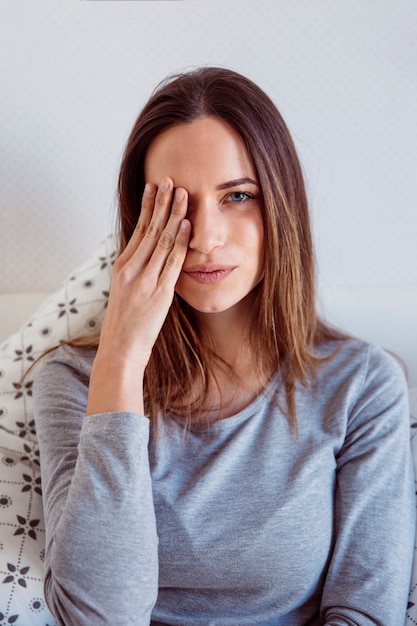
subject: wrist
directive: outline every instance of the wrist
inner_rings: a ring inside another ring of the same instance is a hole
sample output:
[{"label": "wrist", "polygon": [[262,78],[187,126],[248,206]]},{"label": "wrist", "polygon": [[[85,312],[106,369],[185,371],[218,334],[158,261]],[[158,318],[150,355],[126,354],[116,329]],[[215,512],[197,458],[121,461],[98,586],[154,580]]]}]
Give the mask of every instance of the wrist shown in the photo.
[{"label": "wrist", "polygon": [[143,399],[143,387],[144,367],[125,358],[118,354],[107,355],[99,348],[92,367],[90,378],[87,408],[87,414],[110,412],[131,412],[144,414]]}]

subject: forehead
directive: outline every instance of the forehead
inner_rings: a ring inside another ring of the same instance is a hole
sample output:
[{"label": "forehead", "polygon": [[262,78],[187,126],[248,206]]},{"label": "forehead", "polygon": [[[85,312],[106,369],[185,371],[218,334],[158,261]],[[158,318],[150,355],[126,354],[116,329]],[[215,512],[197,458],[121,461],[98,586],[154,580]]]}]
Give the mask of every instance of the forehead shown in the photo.
[{"label": "forehead", "polygon": [[169,128],[156,137],[149,146],[145,159],[145,177],[147,181],[157,184],[162,176],[169,176],[173,178],[175,185],[189,186],[193,181],[219,183],[230,179],[246,177],[257,178],[252,159],[242,138],[236,130],[222,119],[215,117],[203,117],[188,123],[178,124]]}]

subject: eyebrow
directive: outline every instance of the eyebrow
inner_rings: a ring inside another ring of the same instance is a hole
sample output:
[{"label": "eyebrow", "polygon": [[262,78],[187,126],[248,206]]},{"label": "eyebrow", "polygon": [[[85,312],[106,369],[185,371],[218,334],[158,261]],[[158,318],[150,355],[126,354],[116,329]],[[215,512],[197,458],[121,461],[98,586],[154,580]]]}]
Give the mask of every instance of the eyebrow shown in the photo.
[{"label": "eyebrow", "polygon": [[251,184],[255,185],[259,188],[259,184],[253,179],[249,177],[244,177],[237,179],[228,181],[217,186],[216,189],[219,190],[227,189],[232,187],[241,185],[246,184]]}]

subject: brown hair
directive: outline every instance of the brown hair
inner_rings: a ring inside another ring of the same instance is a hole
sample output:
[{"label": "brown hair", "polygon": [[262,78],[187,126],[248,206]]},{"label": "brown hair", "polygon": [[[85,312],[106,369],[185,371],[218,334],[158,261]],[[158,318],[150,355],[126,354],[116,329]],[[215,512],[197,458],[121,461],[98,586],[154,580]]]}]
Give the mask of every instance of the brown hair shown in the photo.
[{"label": "brown hair", "polygon": [[[147,150],[153,140],[170,126],[208,116],[215,116],[227,122],[240,134],[254,163],[262,192],[264,205],[265,257],[264,277],[257,289],[251,320],[251,341],[260,379],[265,386],[273,372],[279,369],[285,390],[287,414],[291,424],[295,425],[294,386],[297,380],[306,385],[309,373],[319,361],[313,351],[314,346],[329,338],[340,338],[340,334],[323,324],[316,316],[314,262],[307,200],[301,168],[292,138],[282,117],[270,98],[248,78],[228,69],[205,67],[171,77],[159,85],[139,115],[128,140],[122,161],[118,184],[119,204],[120,250],[124,249],[137,223],[144,186],[144,163]],[[153,350],[145,375],[145,410],[150,416],[161,412],[165,417],[172,406],[180,407],[187,420],[195,419],[205,399],[211,366],[217,358],[197,335],[190,312],[180,297],[176,296]],[[195,402],[186,404],[180,400],[196,396]]]}]

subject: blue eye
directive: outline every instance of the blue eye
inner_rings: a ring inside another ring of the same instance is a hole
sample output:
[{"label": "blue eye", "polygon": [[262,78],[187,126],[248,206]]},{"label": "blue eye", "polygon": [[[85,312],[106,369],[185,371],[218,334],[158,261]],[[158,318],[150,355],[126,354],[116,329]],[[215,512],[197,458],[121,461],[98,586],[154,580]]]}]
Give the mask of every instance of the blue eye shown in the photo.
[{"label": "blue eye", "polygon": [[240,203],[244,201],[249,199],[253,199],[254,197],[253,195],[246,192],[242,192],[236,191],[231,193],[228,197],[232,202]]}]

